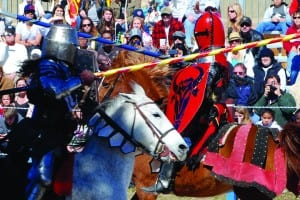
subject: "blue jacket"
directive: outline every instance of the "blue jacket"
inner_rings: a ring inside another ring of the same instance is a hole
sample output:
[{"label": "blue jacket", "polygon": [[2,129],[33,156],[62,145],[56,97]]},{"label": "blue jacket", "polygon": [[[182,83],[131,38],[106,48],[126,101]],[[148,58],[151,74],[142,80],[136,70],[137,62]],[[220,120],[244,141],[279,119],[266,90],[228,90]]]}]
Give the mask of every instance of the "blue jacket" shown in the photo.
[{"label": "blue jacket", "polygon": [[231,78],[229,84],[227,88],[226,93],[227,98],[230,98],[235,100],[234,104],[235,103],[237,105],[253,105],[258,99],[258,98],[254,85],[254,80],[250,77],[246,76],[243,80],[238,81],[233,78]]}]

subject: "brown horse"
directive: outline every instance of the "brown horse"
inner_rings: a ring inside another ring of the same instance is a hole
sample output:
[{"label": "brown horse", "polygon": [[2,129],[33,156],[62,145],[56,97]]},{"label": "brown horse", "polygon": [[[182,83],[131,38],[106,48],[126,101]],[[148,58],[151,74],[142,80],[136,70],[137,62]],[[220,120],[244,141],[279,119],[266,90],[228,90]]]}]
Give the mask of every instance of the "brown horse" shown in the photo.
[{"label": "brown horse", "polygon": [[[232,160],[233,154],[237,154],[241,160],[236,164],[241,165],[251,165],[250,169],[266,172],[262,175],[271,174],[274,180],[268,180],[277,182],[271,186],[276,187],[280,185],[297,195],[299,194],[298,188],[298,184],[300,176],[300,141],[299,137],[300,129],[300,125],[293,123],[288,123],[279,135],[279,142],[269,130],[252,124],[245,129],[245,125],[228,124],[221,128],[217,136],[210,146],[210,150],[214,151],[210,159],[204,159],[204,162],[201,162],[199,167],[192,171],[185,165],[177,172],[175,180],[173,193],[178,196],[203,197],[214,196],[223,193],[232,189],[231,185],[233,185],[233,189],[240,199],[271,199],[275,196],[281,194],[270,190],[270,186],[267,188],[259,183],[259,173],[253,172],[256,176],[248,177],[242,181],[237,181],[230,177],[225,177],[223,174],[235,167],[230,165],[236,157]],[[148,155],[137,156],[136,160],[133,178],[136,188],[136,193],[131,199],[156,199],[157,195],[147,193],[143,192],[140,188],[154,184],[157,178],[151,171],[148,163],[152,160]],[[255,150],[257,144],[256,140],[261,139],[257,136],[264,133],[267,146],[265,158],[263,161],[263,169],[250,164],[254,159],[253,155],[258,153]],[[279,149],[282,149],[282,156],[286,161],[287,170],[286,177],[287,181],[280,182],[278,176],[285,177],[284,170],[280,171],[277,175],[275,169],[280,168],[280,164],[282,164],[282,169],[284,169],[285,163],[279,163],[281,161],[276,159],[278,155]],[[242,155],[243,149],[233,149],[238,140],[236,136],[239,135],[239,139],[243,133],[246,137],[246,142],[244,152],[246,153]],[[229,174],[233,176],[239,173],[247,174],[247,171],[232,170]],[[218,165],[217,163],[221,163],[219,169],[213,170]],[[214,161],[211,159],[222,158]],[[209,153],[205,156],[210,157]],[[225,171],[222,175],[220,172]],[[239,165],[238,169],[242,168]],[[212,163],[216,164],[215,167]],[[284,183],[287,185],[281,185]]]},{"label": "brown horse", "polygon": [[[101,102],[103,99],[112,97],[121,92],[131,92],[130,86],[130,82],[134,81],[141,85],[145,90],[148,96],[157,102],[164,102],[168,95],[170,80],[166,77],[173,73],[167,66],[165,67],[159,67],[151,69],[146,69],[120,74],[116,74],[105,78],[101,83],[99,87],[99,101]],[[198,168],[191,170],[185,165],[181,166],[176,175],[174,187],[174,194],[178,196],[185,196],[202,197],[213,196],[224,193],[233,189],[232,185],[233,181],[229,178],[225,178],[216,174],[212,175],[212,171],[213,167],[201,162]],[[149,164],[153,157],[145,155],[140,155],[136,157],[133,177],[133,181],[136,187],[136,195],[132,198],[143,199],[156,199],[157,195],[142,192],[141,188],[149,186],[154,184],[157,178],[157,173],[152,173]],[[288,167],[288,174],[298,174],[291,171],[299,172],[298,165],[294,164],[299,158],[297,152],[299,147],[296,140],[292,140],[292,136],[286,132],[296,133],[295,127],[291,128],[285,128],[282,135],[286,136],[281,139],[283,148],[287,154],[287,163],[294,167]],[[134,65],[138,63],[144,63],[153,61],[153,59],[133,52],[127,52],[123,51],[117,56],[113,63],[113,68],[117,68],[125,66]],[[224,158],[230,157],[239,126],[236,125],[231,127],[225,126],[230,132],[227,136],[225,144],[217,149]],[[267,196],[259,190],[254,187],[250,187],[244,192],[242,187],[238,187],[234,186],[234,190],[242,199],[244,194],[252,199],[270,199],[270,196]],[[249,130],[246,153],[243,162],[250,162],[252,157],[255,138],[258,133],[258,127],[253,125]],[[269,135],[268,140],[269,148],[266,163],[266,169],[274,169],[272,156],[274,155],[274,150],[279,145]],[[294,182],[290,182],[292,176],[288,175],[289,184],[288,189],[297,193],[296,184],[298,177]],[[201,129],[197,123],[192,123],[188,130],[195,131]],[[224,128],[218,133],[221,135],[228,131]],[[200,115],[204,111],[200,109],[198,113]],[[285,142],[289,139],[294,142]],[[257,195],[255,197],[251,196],[253,194]]]}]

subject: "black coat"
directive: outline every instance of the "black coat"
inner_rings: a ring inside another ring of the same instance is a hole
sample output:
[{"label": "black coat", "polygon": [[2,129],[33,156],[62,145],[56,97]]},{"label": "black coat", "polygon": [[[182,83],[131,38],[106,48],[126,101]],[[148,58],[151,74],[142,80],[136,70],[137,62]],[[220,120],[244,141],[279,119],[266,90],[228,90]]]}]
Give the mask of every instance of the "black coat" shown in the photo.
[{"label": "black coat", "polygon": [[270,75],[277,75],[279,71],[280,70],[282,69],[282,65],[275,60],[273,60],[272,67],[268,70],[266,76],[262,66],[263,65],[259,62],[255,65],[253,69],[254,73],[255,84],[255,88],[259,96],[263,95],[265,86],[265,77],[267,77]]}]

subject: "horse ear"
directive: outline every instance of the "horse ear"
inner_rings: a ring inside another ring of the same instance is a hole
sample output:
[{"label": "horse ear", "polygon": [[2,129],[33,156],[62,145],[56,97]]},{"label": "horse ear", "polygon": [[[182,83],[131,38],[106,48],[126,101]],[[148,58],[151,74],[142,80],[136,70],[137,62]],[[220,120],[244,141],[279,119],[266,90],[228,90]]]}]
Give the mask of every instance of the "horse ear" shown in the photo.
[{"label": "horse ear", "polygon": [[132,81],[131,83],[132,89],[133,87],[133,92],[136,94],[146,96],[144,89],[138,84],[136,82]]}]

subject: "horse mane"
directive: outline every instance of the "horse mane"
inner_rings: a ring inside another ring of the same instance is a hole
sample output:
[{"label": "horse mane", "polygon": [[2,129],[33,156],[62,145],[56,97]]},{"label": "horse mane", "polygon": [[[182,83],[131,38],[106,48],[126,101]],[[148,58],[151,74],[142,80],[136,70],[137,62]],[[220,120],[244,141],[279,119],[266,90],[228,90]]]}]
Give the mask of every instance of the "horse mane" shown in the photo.
[{"label": "horse mane", "polygon": [[280,144],[284,151],[287,162],[287,166],[288,172],[289,174],[293,173],[297,175],[298,179],[300,180],[300,129],[300,125],[294,122],[288,122],[284,127],[280,135]]},{"label": "horse mane", "polygon": [[34,60],[28,59],[23,62],[20,68],[20,71],[19,72],[22,77],[28,77],[33,74],[36,73],[38,73],[39,69],[39,67],[38,67],[41,60],[41,57],[40,59]]},{"label": "horse mane", "polygon": [[[155,102],[166,101],[169,92],[169,88],[171,81],[170,77],[175,72],[167,65],[165,66],[159,66],[148,68],[143,68],[138,70],[126,72],[121,75],[124,80],[124,84],[128,83],[129,85],[132,80],[134,81],[143,87],[147,96],[155,101]],[[155,58],[138,53],[130,51],[126,51],[124,50],[119,53],[115,58],[112,63],[112,69],[124,67],[131,66],[144,63],[149,63],[157,61]],[[121,91],[124,92],[133,92],[131,91]]]}]

